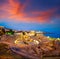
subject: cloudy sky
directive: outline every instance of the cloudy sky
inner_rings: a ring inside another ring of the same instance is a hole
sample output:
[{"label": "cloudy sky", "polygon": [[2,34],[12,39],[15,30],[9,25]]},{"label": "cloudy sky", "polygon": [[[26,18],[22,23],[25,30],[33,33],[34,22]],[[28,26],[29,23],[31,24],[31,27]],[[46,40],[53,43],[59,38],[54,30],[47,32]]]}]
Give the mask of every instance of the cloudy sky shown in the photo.
[{"label": "cloudy sky", "polygon": [[60,0],[0,0],[0,25],[3,26],[7,27],[8,28],[19,30],[38,30],[52,32],[59,32],[60,34]]}]

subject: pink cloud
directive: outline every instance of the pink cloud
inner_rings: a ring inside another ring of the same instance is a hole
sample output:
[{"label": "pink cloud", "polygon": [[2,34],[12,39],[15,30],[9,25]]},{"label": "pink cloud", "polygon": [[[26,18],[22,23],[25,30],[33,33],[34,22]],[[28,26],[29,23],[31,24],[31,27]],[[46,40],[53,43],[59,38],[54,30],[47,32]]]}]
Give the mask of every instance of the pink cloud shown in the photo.
[{"label": "pink cloud", "polygon": [[[44,23],[52,21],[50,19],[51,17],[57,9],[53,8],[55,9],[51,9],[46,11],[32,11],[28,13],[25,12],[25,8],[27,7],[29,0],[25,0],[27,1],[23,4],[21,2],[17,2],[14,0],[8,0],[8,3],[4,4],[1,6],[0,7],[0,18],[7,18],[11,20],[12,19],[15,21],[30,22],[35,22]],[[28,16],[31,15],[33,16]]]}]

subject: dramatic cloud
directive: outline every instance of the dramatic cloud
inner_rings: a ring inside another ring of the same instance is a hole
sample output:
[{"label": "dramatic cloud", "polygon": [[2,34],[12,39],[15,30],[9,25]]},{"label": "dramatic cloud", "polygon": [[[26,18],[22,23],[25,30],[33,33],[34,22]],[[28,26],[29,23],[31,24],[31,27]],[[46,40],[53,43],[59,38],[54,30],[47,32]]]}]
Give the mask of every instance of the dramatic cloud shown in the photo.
[{"label": "dramatic cloud", "polygon": [[29,0],[25,0],[25,2],[23,3],[19,0],[6,0],[7,2],[1,4],[0,7],[0,18],[6,18],[12,20],[12,19],[16,21],[27,22],[37,22],[42,23],[51,22],[52,15],[53,16],[58,18],[60,15],[55,14],[55,13],[58,9],[59,8],[55,8],[43,11],[38,11],[34,10],[36,11],[25,12],[25,9],[30,6],[28,6],[29,4]]}]

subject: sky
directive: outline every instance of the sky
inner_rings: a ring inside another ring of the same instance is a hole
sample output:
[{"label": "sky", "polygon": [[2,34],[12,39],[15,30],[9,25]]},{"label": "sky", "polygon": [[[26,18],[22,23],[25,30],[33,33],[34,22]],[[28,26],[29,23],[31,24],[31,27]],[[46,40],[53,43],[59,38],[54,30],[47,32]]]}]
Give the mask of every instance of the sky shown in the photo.
[{"label": "sky", "polygon": [[[0,0],[0,26],[5,26],[5,27],[17,30],[34,30],[39,31],[52,32],[60,34],[60,0]],[[59,36],[60,38],[60,35]]]}]

